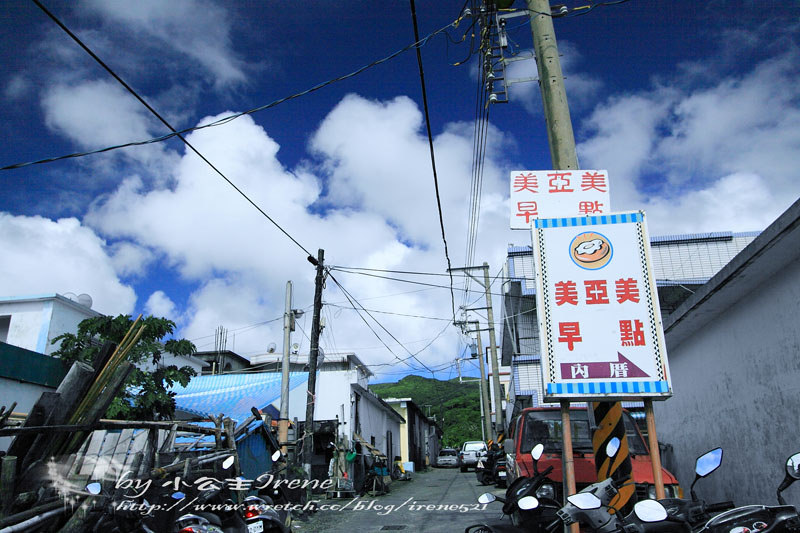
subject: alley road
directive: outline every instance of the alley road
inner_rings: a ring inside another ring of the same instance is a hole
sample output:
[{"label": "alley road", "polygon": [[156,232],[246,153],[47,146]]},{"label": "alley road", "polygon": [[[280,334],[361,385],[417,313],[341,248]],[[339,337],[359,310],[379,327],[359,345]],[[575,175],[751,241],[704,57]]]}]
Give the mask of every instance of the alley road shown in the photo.
[{"label": "alley road", "polygon": [[506,490],[478,484],[474,471],[462,473],[457,469],[431,469],[426,472],[415,473],[411,482],[397,481],[392,483],[390,493],[375,497],[366,496],[352,500],[347,499],[321,500],[321,504],[348,506],[341,510],[326,510],[317,512],[309,521],[295,521],[293,530],[297,532],[320,533],[325,532],[338,533],[400,531],[462,533],[467,526],[478,523],[490,524],[499,532],[507,533],[513,531],[509,518],[502,518],[501,502],[494,502],[485,506],[477,503],[478,496],[486,491],[502,496]]}]

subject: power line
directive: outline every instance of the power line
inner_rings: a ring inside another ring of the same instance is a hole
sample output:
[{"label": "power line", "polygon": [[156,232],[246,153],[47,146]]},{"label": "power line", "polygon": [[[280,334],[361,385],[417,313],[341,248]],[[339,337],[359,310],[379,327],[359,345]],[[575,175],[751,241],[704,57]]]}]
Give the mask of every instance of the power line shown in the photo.
[{"label": "power line", "polygon": [[[445,231],[436,165],[435,156],[429,111],[422,59],[421,54],[421,50],[417,46],[416,54],[419,71],[423,104],[429,147],[437,206],[440,224],[441,234],[444,246],[444,251],[449,274],[452,267],[449,255]],[[415,5],[415,0],[410,0],[410,5],[412,17],[415,41],[419,41],[419,35]],[[453,278],[451,273],[450,280],[451,308],[454,322],[456,320],[455,315],[455,305],[453,285]]]},{"label": "power line", "polygon": [[[251,109],[224,117],[210,123],[187,128],[164,135],[145,140],[135,141],[94,150],[46,158],[34,161],[13,164],[1,167],[0,170],[11,170],[37,164],[41,164],[102,153],[124,148],[162,142],[171,138],[202,129],[223,125],[245,115],[250,115],[274,107],[291,100],[310,94],[330,85],[356,76],[371,68],[389,61],[410,49],[425,46],[431,38],[446,31],[460,21],[460,19],[429,34],[425,37],[383,58],[363,66],[350,73],[320,83],[308,89]],[[37,0],[33,0],[42,9],[72,36],[71,32],[52,16]]]},{"label": "power line", "polygon": [[62,29],[82,48],[149,111],[190,149],[221,177],[237,192],[287,237],[311,258],[311,253],[260,207],[188,141],[164,118],[102,60],[38,0],[32,0],[36,5]]},{"label": "power line", "polygon": [[[412,366],[407,363],[407,359],[414,359],[433,375],[434,375],[434,371],[432,370],[420,360],[401,342],[385,327],[368,311],[359,303],[359,307],[382,329],[399,345],[409,354],[409,358],[403,359],[399,358],[386,344],[387,349],[401,362],[405,362],[410,367]],[[330,277],[342,291],[351,303],[354,309],[358,310],[355,305],[357,301],[340,283],[329,271]],[[369,326],[371,331],[380,339],[383,344],[384,341],[377,334],[362,315],[358,312],[359,315],[365,323]]]},{"label": "power line", "polygon": [[[443,318],[426,316],[407,314],[375,310],[369,310],[370,312],[382,314],[414,318],[433,320],[450,322],[452,320],[449,318]],[[346,307],[334,304],[330,304],[326,303],[325,305],[342,308],[343,309],[350,309]]]}]

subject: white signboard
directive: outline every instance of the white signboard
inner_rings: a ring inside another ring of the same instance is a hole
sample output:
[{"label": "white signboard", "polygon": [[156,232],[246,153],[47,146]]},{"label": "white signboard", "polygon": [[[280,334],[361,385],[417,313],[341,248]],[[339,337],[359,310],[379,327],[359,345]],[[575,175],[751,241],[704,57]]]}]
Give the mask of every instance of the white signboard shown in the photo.
[{"label": "white signboard", "polygon": [[591,215],[610,213],[610,201],[608,175],[607,170],[552,170],[538,171],[522,170],[510,172],[510,196],[511,208],[510,225],[511,229],[530,229],[532,219],[572,215]]},{"label": "white signboard", "polygon": [[649,243],[643,211],[584,217],[537,219],[533,222],[534,259],[536,266],[537,303],[546,401],[568,398],[599,398],[650,397],[664,399],[672,395],[656,286],[649,260]]}]

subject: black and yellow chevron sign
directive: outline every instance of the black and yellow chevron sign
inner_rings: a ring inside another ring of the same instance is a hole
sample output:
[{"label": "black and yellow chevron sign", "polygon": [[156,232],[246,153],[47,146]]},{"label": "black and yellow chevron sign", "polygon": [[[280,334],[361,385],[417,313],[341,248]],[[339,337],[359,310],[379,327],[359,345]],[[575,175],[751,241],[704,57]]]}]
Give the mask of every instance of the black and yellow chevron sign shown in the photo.
[{"label": "black and yellow chevron sign", "polygon": [[[593,402],[593,408],[594,416],[597,426],[592,438],[598,482],[611,477],[620,488],[618,495],[612,500],[610,506],[618,510],[627,509],[636,502],[635,487],[632,478],[632,466],[624,424],[622,417],[622,407],[620,402]],[[620,447],[614,457],[609,458],[606,453],[606,445],[614,436],[620,439]]]}]

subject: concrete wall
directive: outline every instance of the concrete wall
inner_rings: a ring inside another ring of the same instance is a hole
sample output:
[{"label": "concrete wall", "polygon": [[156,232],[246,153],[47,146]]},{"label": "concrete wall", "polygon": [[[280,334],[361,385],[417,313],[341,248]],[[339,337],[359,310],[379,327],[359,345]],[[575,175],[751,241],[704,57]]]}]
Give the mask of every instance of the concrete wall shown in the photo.
[{"label": "concrete wall", "polygon": [[[360,413],[361,435],[363,439],[371,444],[371,438],[374,437],[374,445],[377,449],[386,454],[390,463],[396,455],[400,455],[400,422],[394,417],[389,414],[384,407],[380,407],[377,403],[367,398],[365,394],[361,395],[360,406]],[[387,432],[391,432],[391,449],[389,449],[387,441]]]},{"label": "concrete wall", "polygon": [[[696,489],[699,496],[709,501],[733,500],[737,504],[776,504],[775,490],[783,478],[786,458],[800,450],[800,333],[798,326],[800,308],[800,257],[796,257],[784,267],[747,292],[739,291],[738,300],[720,309],[698,330],[680,339],[678,345],[666,335],[674,397],[664,402],[654,402],[659,441],[673,445],[678,468],[675,473],[685,490],[693,479],[694,458],[719,445],[724,449],[723,466],[708,478],[698,482]],[[783,493],[788,503],[800,506],[800,482]],[[754,263],[740,278],[756,277],[760,263]],[[764,260],[762,269],[770,262]]]},{"label": "concrete wall", "polygon": [[76,333],[78,324],[83,320],[90,317],[99,316],[97,312],[61,297],[48,297],[14,300],[9,298],[0,300],[0,316],[11,316],[5,343],[49,355],[59,347],[51,344],[52,339],[64,333]]},{"label": "concrete wall", "polygon": [[[23,382],[13,379],[4,378],[0,377],[0,405],[9,408],[13,402],[18,402],[14,408],[13,413],[28,414],[35,403],[39,398],[42,392],[49,391],[54,392],[55,388]],[[6,451],[11,443],[13,437],[0,437],[0,451]]]}]

